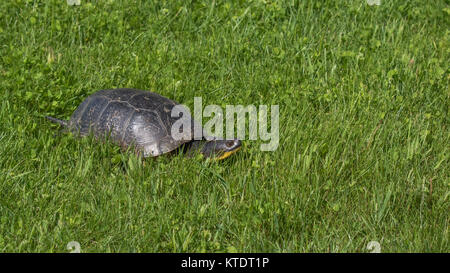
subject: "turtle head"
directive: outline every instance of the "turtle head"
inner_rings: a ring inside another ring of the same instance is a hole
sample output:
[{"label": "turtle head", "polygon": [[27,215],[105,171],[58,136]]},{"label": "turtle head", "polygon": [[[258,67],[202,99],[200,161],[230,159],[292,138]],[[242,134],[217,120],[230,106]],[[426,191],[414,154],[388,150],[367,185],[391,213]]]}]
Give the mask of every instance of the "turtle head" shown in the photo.
[{"label": "turtle head", "polygon": [[196,140],[190,143],[186,152],[191,155],[199,151],[205,157],[209,158],[213,158],[217,160],[221,160],[226,158],[238,151],[241,147],[241,141],[237,139],[231,140],[224,140],[216,139],[212,140]]}]

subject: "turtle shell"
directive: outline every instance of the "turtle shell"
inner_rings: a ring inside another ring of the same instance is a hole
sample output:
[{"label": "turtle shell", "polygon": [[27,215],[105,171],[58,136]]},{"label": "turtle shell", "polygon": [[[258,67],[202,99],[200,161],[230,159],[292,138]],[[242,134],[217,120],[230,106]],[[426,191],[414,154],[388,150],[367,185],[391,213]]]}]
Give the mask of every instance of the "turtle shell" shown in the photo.
[{"label": "turtle shell", "polygon": [[[180,140],[174,139],[171,135],[171,130],[172,126],[180,117],[171,117],[171,112],[174,106],[180,105],[174,101],[155,93],[141,90],[122,88],[123,89],[101,90],[91,95],[84,100],[73,113],[68,123],[69,130],[82,136],[88,135],[92,133],[95,137],[99,138],[107,136],[114,142],[125,148],[129,148],[132,144],[136,150],[145,157],[156,156],[172,151],[187,142],[192,141],[193,137],[193,130],[187,131]],[[193,129],[194,123],[192,118],[186,115],[181,117],[183,119],[188,119]]]}]

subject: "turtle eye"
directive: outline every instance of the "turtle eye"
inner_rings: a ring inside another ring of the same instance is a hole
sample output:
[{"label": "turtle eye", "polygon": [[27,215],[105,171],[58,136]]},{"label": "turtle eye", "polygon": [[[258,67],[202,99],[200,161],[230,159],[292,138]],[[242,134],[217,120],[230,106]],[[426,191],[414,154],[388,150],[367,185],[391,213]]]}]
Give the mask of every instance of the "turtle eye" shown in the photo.
[{"label": "turtle eye", "polygon": [[234,146],[234,141],[230,140],[232,141],[227,141],[226,144],[227,147],[230,148]]}]

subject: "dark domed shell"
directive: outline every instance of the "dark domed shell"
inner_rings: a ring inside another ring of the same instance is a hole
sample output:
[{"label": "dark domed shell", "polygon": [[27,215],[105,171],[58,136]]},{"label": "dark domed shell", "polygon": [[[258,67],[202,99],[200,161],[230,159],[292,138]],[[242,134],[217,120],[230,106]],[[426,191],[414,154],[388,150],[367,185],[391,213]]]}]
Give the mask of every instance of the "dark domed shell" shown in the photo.
[{"label": "dark domed shell", "polygon": [[[175,117],[171,117],[172,108],[179,104],[171,100],[158,94],[152,92],[134,89],[127,89],[101,90],[86,98],[73,113],[69,121],[69,126],[70,130],[83,136],[87,135],[91,133],[98,137],[109,136],[111,140],[125,148],[133,145],[144,157],[155,156],[172,151],[184,143],[191,141],[193,134],[192,129],[190,135],[184,136],[182,140],[175,140],[171,135],[171,130],[172,126],[179,118]],[[186,118],[193,122],[190,117],[181,117]]]}]

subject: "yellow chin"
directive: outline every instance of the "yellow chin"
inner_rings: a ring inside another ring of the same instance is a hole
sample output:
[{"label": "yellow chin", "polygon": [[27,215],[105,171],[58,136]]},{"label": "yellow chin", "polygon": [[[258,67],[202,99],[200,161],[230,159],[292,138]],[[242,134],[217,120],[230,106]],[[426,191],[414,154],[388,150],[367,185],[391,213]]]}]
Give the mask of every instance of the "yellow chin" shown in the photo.
[{"label": "yellow chin", "polygon": [[240,150],[241,147],[240,147],[236,148],[236,149],[232,151],[224,152],[223,154],[216,158],[216,160],[222,160],[237,152],[239,150]]}]

